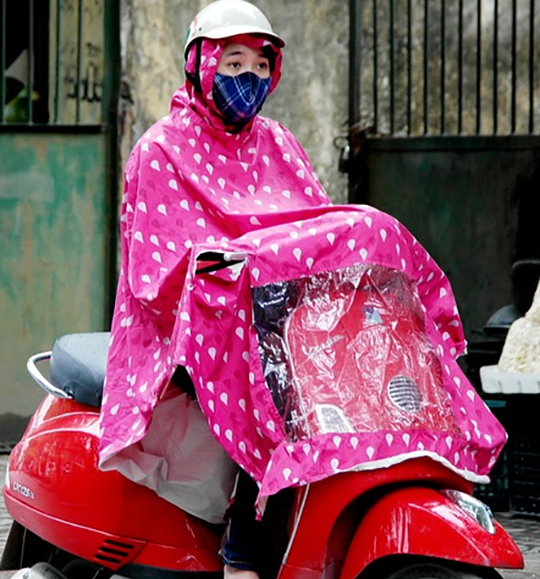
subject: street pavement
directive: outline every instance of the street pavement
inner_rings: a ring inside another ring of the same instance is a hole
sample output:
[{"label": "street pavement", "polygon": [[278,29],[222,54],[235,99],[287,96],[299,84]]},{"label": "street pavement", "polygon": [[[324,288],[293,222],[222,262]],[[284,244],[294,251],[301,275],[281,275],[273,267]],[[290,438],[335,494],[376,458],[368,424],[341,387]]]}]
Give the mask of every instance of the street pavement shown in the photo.
[{"label": "street pavement", "polygon": [[[3,552],[9,529],[11,525],[11,519],[8,514],[5,507],[2,494],[2,498],[0,500],[0,557]],[[3,487],[5,475],[6,464],[8,459],[7,455],[0,455],[0,487],[4,488]]]},{"label": "street pavement", "polygon": [[[540,519],[516,517],[508,513],[495,513],[496,518],[510,533],[523,552],[525,560],[525,569],[518,571],[500,571],[504,579],[540,579]],[[0,557],[4,549],[11,522],[2,498],[0,502]],[[3,485],[8,455],[0,455],[0,485]],[[8,579],[14,573],[0,571],[0,579]]]}]

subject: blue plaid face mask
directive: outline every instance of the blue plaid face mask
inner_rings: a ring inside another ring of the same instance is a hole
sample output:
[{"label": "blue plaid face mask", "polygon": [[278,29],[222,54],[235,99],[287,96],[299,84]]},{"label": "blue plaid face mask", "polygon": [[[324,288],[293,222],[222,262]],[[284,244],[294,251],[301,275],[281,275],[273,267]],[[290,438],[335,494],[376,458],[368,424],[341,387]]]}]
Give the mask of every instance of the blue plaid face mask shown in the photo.
[{"label": "blue plaid face mask", "polygon": [[229,123],[234,124],[247,122],[255,116],[261,108],[268,94],[270,86],[270,78],[261,78],[254,73],[250,72],[245,72],[236,76],[230,76],[216,73],[213,88],[213,97],[217,107]]}]

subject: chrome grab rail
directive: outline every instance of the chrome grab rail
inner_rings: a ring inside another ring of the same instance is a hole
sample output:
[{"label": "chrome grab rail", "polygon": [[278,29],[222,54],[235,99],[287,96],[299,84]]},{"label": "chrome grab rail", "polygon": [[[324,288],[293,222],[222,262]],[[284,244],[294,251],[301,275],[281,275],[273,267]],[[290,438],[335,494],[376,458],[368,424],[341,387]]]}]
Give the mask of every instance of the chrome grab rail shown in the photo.
[{"label": "chrome grab rail", "polygon": [[37,368],[36,364],[46,360],[50,360],[53,352],[50,351],[32,355],[27,362],[27,369],[34,381],[47,393],[59,398],[66,399],[73,399],[73,397],[51,383],[43,375]]}]

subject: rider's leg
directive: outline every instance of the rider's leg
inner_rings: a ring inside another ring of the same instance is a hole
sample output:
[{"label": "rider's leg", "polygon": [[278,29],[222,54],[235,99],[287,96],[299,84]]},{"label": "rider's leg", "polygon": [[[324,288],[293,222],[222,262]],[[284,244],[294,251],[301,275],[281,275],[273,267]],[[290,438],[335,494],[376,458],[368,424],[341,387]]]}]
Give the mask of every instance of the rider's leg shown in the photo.
[{"label": "rider's leg", "polygon": [[229,518],[226,531],[220,552],[225,566],[224,573],[226,579],[258,579],[258,565],[260,558],[261,546],[261,523],[256,520],[255,503],[258,492],[257,484],[244,471],[240,469],[233,502],[229,510]]}]

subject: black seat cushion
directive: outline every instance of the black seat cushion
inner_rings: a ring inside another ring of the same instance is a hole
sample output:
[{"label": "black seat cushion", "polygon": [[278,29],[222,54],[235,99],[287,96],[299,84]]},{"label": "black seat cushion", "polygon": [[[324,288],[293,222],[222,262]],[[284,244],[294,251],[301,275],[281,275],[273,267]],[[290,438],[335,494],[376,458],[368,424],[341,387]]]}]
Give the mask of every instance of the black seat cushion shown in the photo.
[{"label": "black seat cushion", "polygon": [[108,349],[110,337],[110,332],[97,332],[94,333],[67,334],[56,340],[53,349],[50,365],[50,379],[53,384],[74,398],[77,402],[100,408],[102,399]]}]

